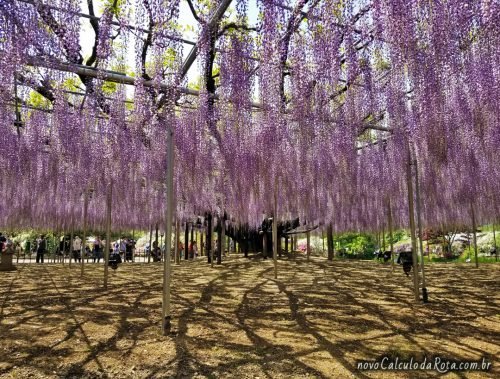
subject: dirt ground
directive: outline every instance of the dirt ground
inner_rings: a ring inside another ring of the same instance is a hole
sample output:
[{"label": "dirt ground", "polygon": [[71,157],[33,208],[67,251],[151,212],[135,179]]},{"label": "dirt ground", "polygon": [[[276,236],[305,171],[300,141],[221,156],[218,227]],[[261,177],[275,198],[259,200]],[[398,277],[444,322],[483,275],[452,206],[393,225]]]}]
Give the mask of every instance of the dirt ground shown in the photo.
[{"label": "dirt ground", "polygon": [[[160,330],[161,311],[162,268],[160,264],[122,264],[115,274],[111,272],[108,292],[102,289],[103,265],[86,265],[83,279],[79,267],[58,264],[20,265],[18,272],[0,273],[0,378],[68,377],[153,378],[172,377],[245,378],[417,378],[422,377],[471,378],[500,378],[500,265],[488,264],[476,269],[471,265],[435,264],[428,266],[427,277],[431,303],[424,305],[414,303],[410,281],[399,266],[393,275],[390,266],[366,261],[335,261],[331,263],[316,257],[307,262],[303,257],[279,260],[279,280],[274,279],[272,262],[234,256],[212,269],[202,260],[173,265],[172,301],[173,313],[173,334],[163,337]],[[492,363],[493,369],[488,372],[458,372],[443,374],[433,371],[388,372],[357,370],[357,360],[375,360],[383,355],[405,359],[437,356],[458,360],[478,360],[484,357]]]}]

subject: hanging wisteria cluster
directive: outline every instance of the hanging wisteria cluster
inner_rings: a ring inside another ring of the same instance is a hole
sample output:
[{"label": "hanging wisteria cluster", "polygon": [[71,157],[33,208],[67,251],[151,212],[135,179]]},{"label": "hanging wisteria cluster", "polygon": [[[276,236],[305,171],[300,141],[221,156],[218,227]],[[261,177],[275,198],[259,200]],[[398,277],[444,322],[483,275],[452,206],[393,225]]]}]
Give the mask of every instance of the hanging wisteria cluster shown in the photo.
[{"label": "hanging wisteria cluster", "polygon": [[[175,217],[188,220],[208,212],[228,214],[235,223],[257,225],[276,211],[281,220],[299,217],[302,223],[332,224],[336,231],[384,229],[390,207],[395,228],[408,225],[407,174],[418,174],[424,226],[469,224],[473,208],[478,222],[498,221],[500,200],[500,4],[491,0],[371,0],[258,0],[259,25],[248,25],[248,1],[234,0],[230,11],[220,18],[217,13],[226,1],[188,2],[197,22],[198,38],[196,47],[199,76],[188,83],[185,61],[189,47],[183,40],[178,1],[130,0],[100,2],[72,0],[0,0],[0,228],[26,227],[66,229],[81,227],[84,198],[88,199],[88,227],[104,229],[107,192],[112,190],[113,228],[145,228],[162,221],[165,212],[166,136],[169,127],[175,131]],[[81,36],[83,23],[89,23],[96,37],[89,56],[82,56]],[[82,8],[91,17],[81,19]]]}]

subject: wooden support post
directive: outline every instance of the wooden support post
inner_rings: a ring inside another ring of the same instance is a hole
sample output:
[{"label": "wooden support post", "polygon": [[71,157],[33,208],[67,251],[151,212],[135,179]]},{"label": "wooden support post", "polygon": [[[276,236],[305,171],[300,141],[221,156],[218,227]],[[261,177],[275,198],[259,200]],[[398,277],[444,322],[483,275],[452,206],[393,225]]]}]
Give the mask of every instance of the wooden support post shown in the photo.
[{"label": "wooden support post", "polygon": [[473,236],[474,251],[475,257],[475,268],[479,268],[478,256],[477,237],[476,229],[477,229],[475,214],[474,207],[473,203],[471,201],[471,214],[472,218]]},{"label": "wooden support post", "polygon": [[108,191],[106,199],[106,239],[104,261],[104,289],[107,290],[108,286],[108,268],[110,252],[111,244],[111,224],[112,218],[111,220],[112,214],[112,190],[113,186],[112,181],[108,185]]}]

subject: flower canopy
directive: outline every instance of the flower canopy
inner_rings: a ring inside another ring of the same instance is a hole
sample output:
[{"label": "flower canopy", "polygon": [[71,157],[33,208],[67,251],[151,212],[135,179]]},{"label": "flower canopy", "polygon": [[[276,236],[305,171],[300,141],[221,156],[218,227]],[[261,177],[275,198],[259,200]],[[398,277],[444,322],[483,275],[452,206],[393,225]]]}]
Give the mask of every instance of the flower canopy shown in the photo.
[{"label": "flower canopy", "polygon": [[[113,182],[113,228],[144,228],[163,220],[165,206],[166,134],[170,127],[175,135],[174,180],[177,218],[186,219],[208,212],[225,212],[237,223],[260,224],[264,215],[274,213],[275,192],[279,219],[297,217],[309,223],[332,223],[337,231],[382,229],[387,219],[387,205],[390,201],[395,227],[408,225],[407,170],[418,170],[423,222],[429,226],[469,223],[471,206],[480,222],[492,221],[499,216],[500,192],[500,65],[500,4],[491,0],[371,0],[257,0],[206,0],[105,0],[0,0],[0,227],[68,228],[81,226],[84,193],[89,197],[88,220],[90,228],[104,228],[107,187]],[[192,23],[186,23],[184,10],[188,8]],[[255,25],[250,23],[250,14],[256,15]]]}]

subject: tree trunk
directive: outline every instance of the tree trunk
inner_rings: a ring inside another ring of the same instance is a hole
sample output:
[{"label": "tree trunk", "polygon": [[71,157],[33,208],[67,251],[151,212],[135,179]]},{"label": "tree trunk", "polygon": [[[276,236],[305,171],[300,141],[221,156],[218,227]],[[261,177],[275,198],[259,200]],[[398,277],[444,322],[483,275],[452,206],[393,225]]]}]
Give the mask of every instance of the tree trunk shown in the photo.
[{"label": "tree trunk", "polygon": [[333,225],[331,224],[329,224],[327,228],[327,249],[328,259],[329,261],[333,261],[334,255],[333,236]]}]

